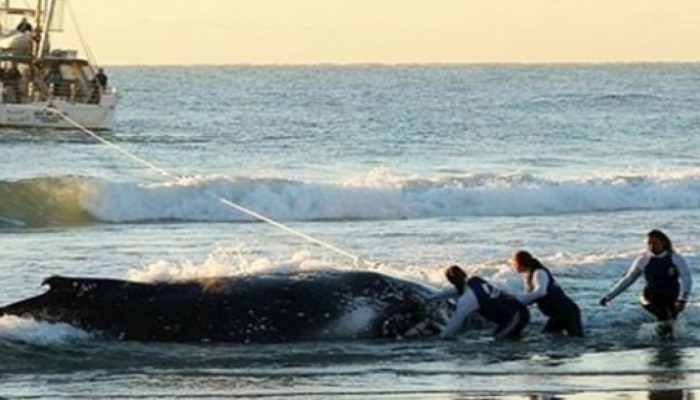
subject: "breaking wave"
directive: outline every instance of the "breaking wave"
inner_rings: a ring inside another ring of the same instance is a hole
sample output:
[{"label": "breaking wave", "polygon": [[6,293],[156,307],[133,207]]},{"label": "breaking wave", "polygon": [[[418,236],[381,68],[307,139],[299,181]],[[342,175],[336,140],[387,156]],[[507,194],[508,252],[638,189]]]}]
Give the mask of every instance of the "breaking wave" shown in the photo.
[{"label": "breaking wave", "polygon": [[253,216],[225,204],[221,200],[233,203],[279,221],[319,221],[409,219],[444,217],[558,215],[635,210],[700,209],[700,172],[670,174],[613,176],[558,180],[540,178],[527,174],[498,175],[494,174],[453,175],[429,177],[399,177],[383,174],[336,182],[320,182],[270,178],[208,176],[184,178],[164,183],[119,182],[80,176],[43,177],[13,181],[0,181],[0,228],[30,228],[101,223],[141,223],[171,221],[251,222],[256,220]]}]

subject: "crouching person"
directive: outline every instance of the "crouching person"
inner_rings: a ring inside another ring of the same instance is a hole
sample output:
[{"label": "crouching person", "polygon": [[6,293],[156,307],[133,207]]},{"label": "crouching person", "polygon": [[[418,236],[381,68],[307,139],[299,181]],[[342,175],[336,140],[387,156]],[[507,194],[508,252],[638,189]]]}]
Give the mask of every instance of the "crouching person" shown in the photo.
[{"label": "crouching person", "polygon": [[477,276],[468,277],[465,271],[458,266],[454,265],[445,270],[445,276],[452,286],[431,296],[428,300],[430,302],[455,298],[457,306],[439,337],[447,339],[455,338],[467,317],[476,311],[488,321],[498,324],[493,333],[494,338],[518,338],[530,319],[529,309],[514,297],[498,289],[482,278]]}]

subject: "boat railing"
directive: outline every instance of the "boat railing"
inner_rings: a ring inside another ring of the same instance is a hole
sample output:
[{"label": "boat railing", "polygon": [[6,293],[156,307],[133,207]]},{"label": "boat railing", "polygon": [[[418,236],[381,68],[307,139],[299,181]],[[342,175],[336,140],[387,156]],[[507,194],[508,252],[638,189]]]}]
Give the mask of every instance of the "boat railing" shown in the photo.
[{"label": "boat railing", "polygon": [[55,100],[64,100],[71,103],[84,104],[96,104],[100,103],[102,97],[117,97],[118,91],[113,87],[109,87],[100,89],[89,84],[90,89],[86,90],[83,86],[77,82],[73,82],[67,81],[58,83],[14,82],[4,82],[0,81],[0,103],[9,104],[25,104]]}]

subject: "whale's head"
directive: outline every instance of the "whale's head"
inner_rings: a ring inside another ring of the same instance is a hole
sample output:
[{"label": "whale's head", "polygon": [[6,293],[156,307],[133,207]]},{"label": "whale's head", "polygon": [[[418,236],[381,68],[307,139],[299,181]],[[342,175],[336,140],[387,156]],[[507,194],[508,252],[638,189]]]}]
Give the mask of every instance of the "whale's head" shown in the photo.
[{"label": "whale's head", "polygon": [[404,292],[403,304],[396,311],[383,321],[382,328],[382,336],[389,338],[416,337],[424,337],[435,336],[439,334],[445,326],[447,319],[446,309],[443,304],[433,304],[429,305],[421,294],[411,291]]}]

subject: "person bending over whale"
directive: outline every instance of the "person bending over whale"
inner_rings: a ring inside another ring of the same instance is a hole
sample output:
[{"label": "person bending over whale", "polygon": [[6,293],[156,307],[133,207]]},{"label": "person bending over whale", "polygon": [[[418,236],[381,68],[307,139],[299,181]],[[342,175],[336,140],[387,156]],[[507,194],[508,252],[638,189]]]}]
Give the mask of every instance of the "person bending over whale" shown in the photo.
[{"label": "person bending over whale", "polygon": [[487,320],[498,324],[492,335],[496,338],[518,338],[529,321],[530,317],[528,309],[514,297],[496,288],[481,277],[475,276],[467,277],[466,272],[457,265],[453,265],[445,271],[445,276],[452,286],[445,289],[428,297],[427,301],[432,302],[457,297],[457,305],[440,337],[447,339],[454,338],[468,316],[476,311]]},{"label": "person bending over whale", "polygon": [[647,252],[634,261],[627,272],[599,302],[601,306],[605,306],[634,283],[642,274],[646,282],[640,300],[644,308],[659,320],[658,333],[663,338],[671,338],[673,333],[672,325],[679,313],[683,311],[692,289],[692,276],[684,258],[674,251],[671,241],[667,235],[659,230],[653,230],[647,233]]},{"label": "person bending over whale", "polygon": [[561,333],[565,331],[569,336],[583,337],[580,309],[574,301],[566,295],[554,278],[550,270],[542,265],[540,261],[532,256],[529,252],[521,250],[514,253],[509,260],[512,267],[523,276],[525,292],[515,297],[526,305],[536,303],[541,312],[549,318],[544,327],[542,332],[552,332]]}]

